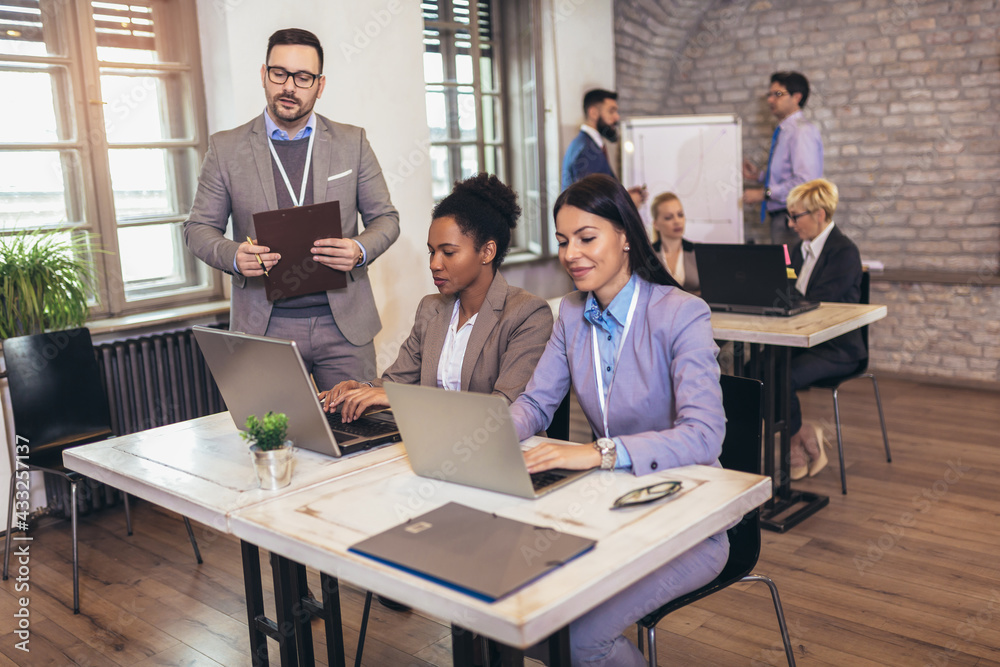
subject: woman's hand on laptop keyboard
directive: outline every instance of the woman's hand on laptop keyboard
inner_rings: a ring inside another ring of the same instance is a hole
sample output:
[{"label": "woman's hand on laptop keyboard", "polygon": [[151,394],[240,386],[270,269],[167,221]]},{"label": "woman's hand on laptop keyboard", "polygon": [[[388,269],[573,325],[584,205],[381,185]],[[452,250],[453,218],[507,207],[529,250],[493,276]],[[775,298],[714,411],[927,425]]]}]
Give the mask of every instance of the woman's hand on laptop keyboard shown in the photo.
[{"label": "woman's hand on laptop keyboard", "polygon": [[587,470],[601,466],[601,453],[592,445],[561,445],[551,442],[544,442],[525,452],[524,457],[529,474],[557,468],[573,470]]},{"label": "woman's hand on laptop keyboard", "polygon": [[339,406],[341,413],[341,422],[348,423],[355,420],[364,414],[367,409],[374,406],[388,407],[389,403],[384,389],[353,381],[343,381],[327,392],[320,393],[320,397],[325,411],[332,412]]}]

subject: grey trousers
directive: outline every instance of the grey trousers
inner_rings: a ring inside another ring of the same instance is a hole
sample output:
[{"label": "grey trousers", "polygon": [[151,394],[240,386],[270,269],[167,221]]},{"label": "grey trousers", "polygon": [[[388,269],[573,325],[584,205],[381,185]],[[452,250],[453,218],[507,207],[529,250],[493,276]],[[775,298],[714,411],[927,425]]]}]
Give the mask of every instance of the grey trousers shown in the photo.
[{"label": "grey trousers", "polygon": [[[728,558],[729,550],[728,535],[724,531],[709,538],[624,590],[570,624],[571,661],[574,667],[644,667],[647,663],[636,646],[623,636],[623,632],[640,619],[669,601],[703,586],[713,580],[722,570]],[[544,645],[529,650],[528,655],[545,661],[547,656]]]},{"label": "grey trousers", "polygon": [[343,380],[365,380],[376,377],[376,361],[373,341],[361,346],[355,346],[344,337],[331,314],[313,318],[286,318],[270,317],[265,336],[295,341],[308,371],[312,375],[319,391],[323,391],[331,388]]}]

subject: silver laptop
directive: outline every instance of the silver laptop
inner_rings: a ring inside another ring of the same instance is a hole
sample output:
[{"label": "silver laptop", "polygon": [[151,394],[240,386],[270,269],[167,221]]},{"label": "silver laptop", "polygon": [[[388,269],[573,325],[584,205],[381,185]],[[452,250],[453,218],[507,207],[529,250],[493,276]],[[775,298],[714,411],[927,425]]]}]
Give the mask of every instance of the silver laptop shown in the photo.
[{"label": "silver laptop", "polygon": [[[530,475],[527,470],[506,401],[500,396],[386,382],[384,386],[412,468],[417,475],[509,494],[525,498],[535,498],[575,480],[591,471],[552,470]],[[525,448],[548,441],[570,444],[563,441],[534,437],[524,442]]]},{"label": "silver laptop", "polygon": [[341,424],[339,413],[324,413],[317,392],[294,341],[256,336],[195,325],[193,331],[201,351],[221,392],[236,427],[242,429],[249,414],[261,416],[269,411],[285,413],[289,418],[289,436],[298,447],[337,457],[399,440],[401,436],[389,411],[375,412],[348,424]]}]

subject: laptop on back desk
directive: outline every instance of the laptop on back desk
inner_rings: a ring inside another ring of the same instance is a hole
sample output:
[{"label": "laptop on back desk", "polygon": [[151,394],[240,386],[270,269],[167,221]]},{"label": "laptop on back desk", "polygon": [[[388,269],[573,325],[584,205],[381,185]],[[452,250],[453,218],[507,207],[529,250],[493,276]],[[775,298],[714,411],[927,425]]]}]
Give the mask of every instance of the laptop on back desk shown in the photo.
[{"label": "laptop on back desk", "polygon": [[694,244],[702,297],[714,311],[788,317],[812,310],[819,306],[819,302],[805,300],[794,288],[794,284],[787,276],[784,247],[778,245]]},{"label": "laptop on back desk", "polygon": [[289,418],[288,436],[296,446],[332,456],[339,456],[397,441],[401,438],[390,411],[371,413],[349,424],[340,424],[340,413],[324,413],[316,390],[294,341],[256,336],[195,325],[193,332],[203,355],[222,394],[235,425],[241,430],[249,414],[262,416],[269,411],[285,413]]}]

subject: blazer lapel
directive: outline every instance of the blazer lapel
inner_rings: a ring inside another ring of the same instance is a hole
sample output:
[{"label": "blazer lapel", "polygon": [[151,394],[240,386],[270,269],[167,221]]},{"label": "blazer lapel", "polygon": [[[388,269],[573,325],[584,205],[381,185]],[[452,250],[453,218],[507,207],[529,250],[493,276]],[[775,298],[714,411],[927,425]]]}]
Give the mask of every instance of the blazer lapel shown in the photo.
[{"label": "blazer lapel", "polygon": [[264,120],[263,116],[259,116],[251,128],[250,145],[260,180],[261,186],[266,203],[266,210],[275,210],[277,206],[276,192],[273,172],[272,159],[268,145]]},{"label": "blazer lapel", "polygon": [[314,143],[311,171],[313,182],[313,203],[326,202],[327,178],[328,174],[332,174],[330,163],[333,157],[333,143],[329,129],[317,113],[315,130],[317,134]]},{"label": "blazer lapel", "polygon": [[450,300],[428,324],[425,336],[426,340],[422,350],[421,377],[421,384],[425,386],[437,386],[437,369],[440,361],[442,349],[446,338],[454,306],[454,300]]},{"label": "blazer lapel", "polygon": [[497,313],[503,310],[507,289],[507,282],[498,272],[494,277],[483,304],[479,311],[468,342],[462,364],[461,383],[463,390],[469,390],[473,372],[482,352],[486,342],[499,320]]}]

